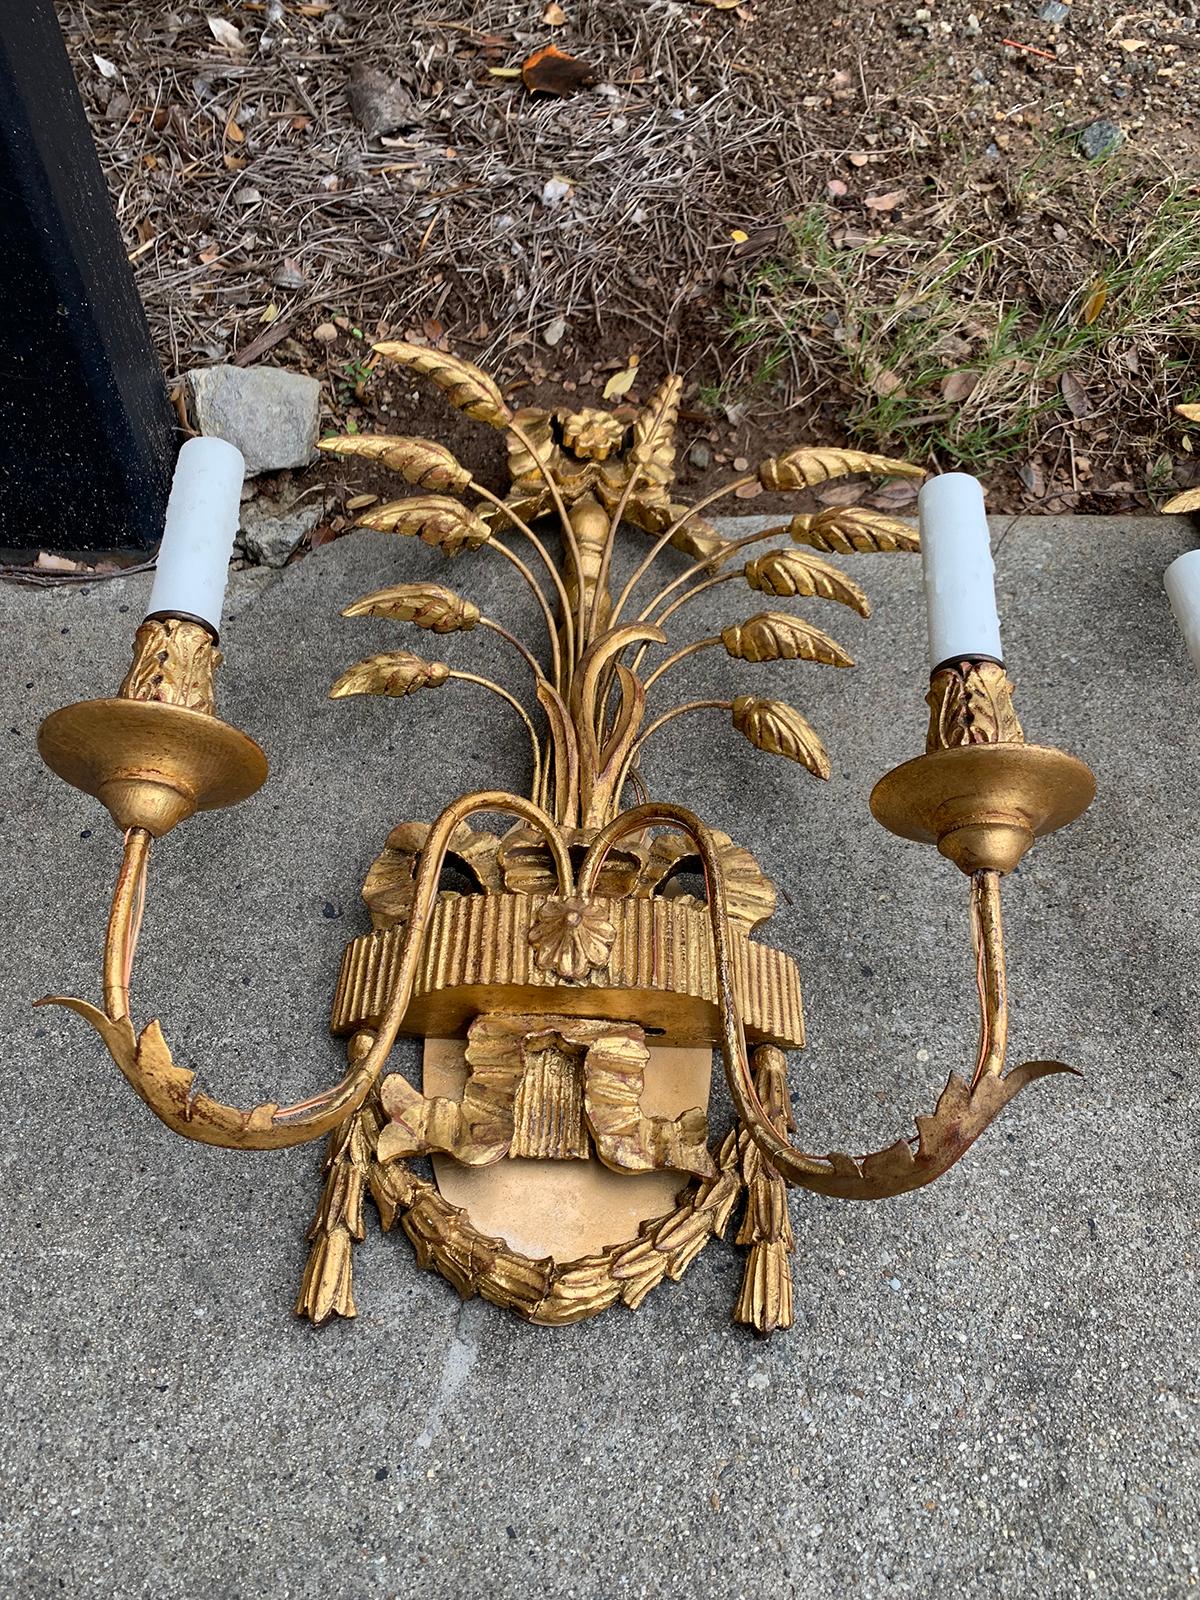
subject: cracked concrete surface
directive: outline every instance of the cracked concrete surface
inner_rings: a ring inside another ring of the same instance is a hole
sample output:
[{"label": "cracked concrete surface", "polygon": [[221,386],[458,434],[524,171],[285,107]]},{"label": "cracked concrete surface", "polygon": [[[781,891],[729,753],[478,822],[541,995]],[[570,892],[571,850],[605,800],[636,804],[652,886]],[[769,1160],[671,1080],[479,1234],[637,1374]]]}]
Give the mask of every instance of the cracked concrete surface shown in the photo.
[{"label": "cracked concrete surface", "polygon": [[[565,1596],[1180,1597],[1200,1576],[1196,1253],[1200,687],[1168,616],[1160,573],[1195,537],[1184,520],[1039,519],[1007,526],[997,556],[1006,648],[1028,737],[1074,750],[1097,768],[1100,797],[1081,823],[1037,848],[1007,888],[1015,1062],[1053,1054],[1087,1072],[1029,1088],[950,1176],[929,1190],[873,1207],[795,1195],[797,1327],[765,1344],[730,1325],[741,1260],[719,1243],[642,1307],[562,1330],[534,1330],[416,1270],[407,1241],[371,1228],[356,1257],[357,1321],[316,1332],[291,1320],[321,1152],[239,1156],[181,1143],[156,1124],[76,1018],[27,1003],[49,991],[99,996],[99,950],[118,840],[102,811],[43,771],[32,750],[38,720],[62,702],[115,689],[149,579],[101,583],[84,592],[0,590],[10,664],[2,685],[7,777],[0,911],[6,923],[2,1302],[5,1349],[0,1592],[17,1597]],[[326,687],[347,664],[395,637],[384,623],[339,621],[338,609],[371,587],[423,572],[469,593],[506,622],[515,616],[506,572],[483,551],[446,569],[425,548],[373,536],[342,541],[283,571],[235,578],[223,642],[222,709],[268,749],[273,778],[247,806],[187,823],[157,850],[134,992],[136,1017],[160,1016],[178,1055],[225,1099],[298,1098],[342,1070],[324,1021],[341,946],[365,926],[357,885],[394,821],[432,815],[461,788],[523,780],[521,731],[463,685],[397,703],[326,701]],[[866,811],[870,784],[923,743],[923,628],[914,558],[847,560],[877,605],[869,624],[832,607],[804,604],[858,659],[857,671],[733,665],[710,651],[679,672],[681,696],[760,686],[805,708],[834,757],[830,785],[754,753],[716,718],[673,722],[646,750],[653,792],[681,798],[757,853],[783,891],[767,936],[801,961],[811,1044],[791,1062],[800,1139],[811,1148],[871,1148],[904,1131],[974,1049],[965,883],[934,853],[884,835]],[[519,685],[499,642],[474,634],[433,648]],[[685,614],[688,638],[760,605],[727,586]]]}]

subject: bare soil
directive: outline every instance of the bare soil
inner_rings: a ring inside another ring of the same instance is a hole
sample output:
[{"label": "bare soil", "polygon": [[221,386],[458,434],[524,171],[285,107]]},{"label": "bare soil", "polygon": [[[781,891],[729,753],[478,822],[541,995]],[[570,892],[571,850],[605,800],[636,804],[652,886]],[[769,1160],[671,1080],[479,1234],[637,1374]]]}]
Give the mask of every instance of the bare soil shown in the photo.
[{"label": "bare soil", "polygon": [[[402,4],[63,0],[59,13],[159,350],[170,375],[210,361],[277,362],[321,377],[331,425],[444,436],[477,470],[500,462],[484,430],[449,425],[445,406],[371,361],[370,342],[389,335],[445,345],[488,365],[516,396],[598,405],[607,379],[639,358],[631,400],[642,399],[667,368],[686,374],[683,485],[698,491],[785,442],[864,443],[855,390],[892,380],[843,359],[836,325],[787,328],[790,372],[756,367],[760,346],[738,334],[748,295],[767,269],[794,270],[796,219],[818,217],[832,251],[927,254],[952,235],[988,239],[988,300],[1031,320],[1073,317],[1099,271],[1129,246],[1131,225],[1166,193],[1200,196],[1200,27],[1195,0],[1127,12],[1110,0],[1079,0],[1053,23],[1042,4],[941,0],[877,8],[829,1],[751,0],[733,9],[669,0],[408,0]],[[1196,394],[1188,369],[1200,318],[1151,323],[1138,353],[1081,370],[1089,401],[1067,390],[1031,414],[1026,443],[986,473],[996,509],[1129,510],[1197,476],[1169,403]],[[529,93],[517,74],[533,51],[552,43],[590,66],[596,84],[562,98]],[[368,134],[347,89],[365,68],[391,83],[392,132]],[[1079,152],[1078,135],[1100,117],[1120,128],[1121,149],[1093,161]],[[930,460],[953,464],[945,426],[920,444]]]}]

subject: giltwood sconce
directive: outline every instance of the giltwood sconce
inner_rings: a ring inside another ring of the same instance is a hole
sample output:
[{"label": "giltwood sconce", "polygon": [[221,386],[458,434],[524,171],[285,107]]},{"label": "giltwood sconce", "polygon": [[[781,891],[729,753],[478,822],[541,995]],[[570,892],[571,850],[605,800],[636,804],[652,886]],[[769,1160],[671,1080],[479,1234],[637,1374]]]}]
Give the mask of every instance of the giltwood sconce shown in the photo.
[{"label": "giltwood sconce", "polygon": [[[363,515],[360,525],[507,562],[536,597],[546,630],[538,650],[437,583],[402,583],[356,600],[345,615],[390,618],[436,635],[489,628],[519,654],[531,693],[522,700],[494,682],[401,649],[370,657],[345,672],[331,693],[400,696],[472,682],[503,698],[529,738],[533,778],[527,795],[492,790],[459,797],[433,822],[395,826],[362,889],[373,927],[348,945],[335,991],[332,1028],[347,1039],[349,1070],[336,1086],[298,1105],[236,1109],[195,1091],[192,1073],[177,1067],[157,1022],[134,1028],[128,991],[152,842],[194,812],[246,798],[267,776],[259,746],[215,716],[212,681],[219,659],[212,623],[187,604],[149,616],[136,633],[133,665],[116,698],[75,704],[46,719],[39,749],[55,772],[105,803],[126,841],[105,944],[103,1005],[59,999],[91,1023],[138,1094],[171,1130],[189,1139],[240,1149],[280,1148],[327,1136],[325,1179],[296,1310],[316,1323],[354,1313],[350,1263],[369,1192],[387,1229],[400,1220],[422,1266],[539,1324],[569,1324],[620,1302],[634,1309],[664,1278],[676,1279],[742,1206],[736,1242],[749,1250],[735,1318],[765,1333],[792,1322],[788,1184],[847,1199],[879,1199],[921,1187],[944,1173],[1026,1083],[1069,1067],[1041,1060],[1004,1073],[1007,1013],[999,885],[1038,837],[1078,817],[1093,796],[1092,773],[1070,755],[1025,743],[1003,666],[985,650],[960,651],[932,674],[927,752],[885,776],[871,796],[875,817],[896,834],[933,843],[967,875],[980,1007],[979,1051],[968,1075],[952,1074],[918,1132],[870,1155],[809,1154],[792,1146],[786,1052],[805,1043],[797,965],[758,936],[776,907],[774,887],[750,853],[679,804],[647,799],[638,766],[645,743],[672,717],[722,712],[757,749],[828,776],[828,759],[813,726],[792,706],[749,694],[647,710],[647,699],[692,652],[714,648],[747,663],[785,659],[848,666],[850,657],[822,630],[779,604],[811,597],[870,612],[863,589],[825,556],[916,551],[909,525],[865,509],[830,507],[731,542],[702,519],[715,494],[689,508],[672,501],[679,378],[668,378],[642,409],[512,412],[490,377],[448,354],[388,343],[378,353],[431,380],[466,415],[506,434],[511,488],[493,496],[440,444],[401,437],[335,437],[322,448],[394,471],[417,492]],[[921,475],[905,463],[852,451],[797,449],[763,462],[747,482],[790,493],[848,473]],[[727,584],[758,591],[768,607],[713,636],[671,645],[696,595]],[[738,1122],[723,1136],[709,1129],[707,1106],[713,1047],[719,1048]],[[654,541],[615,599],[609,582],[614,543],[627,525]],[[426,1040],[422,1087],[385,1068],[400,1034]],[[648,580],[669,545],[686,558],[658,592]],[[481,813],[507,813],[513,825],[500,836],[474,824]],[[411,1164],[432,1157],[430,1178]]]}]

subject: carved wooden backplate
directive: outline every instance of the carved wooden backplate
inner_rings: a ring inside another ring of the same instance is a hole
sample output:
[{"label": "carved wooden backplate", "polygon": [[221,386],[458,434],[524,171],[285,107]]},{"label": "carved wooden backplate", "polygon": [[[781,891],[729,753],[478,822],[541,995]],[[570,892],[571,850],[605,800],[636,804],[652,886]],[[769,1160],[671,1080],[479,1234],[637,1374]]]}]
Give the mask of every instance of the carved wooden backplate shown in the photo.
[{"label": "carved wooden backplate", "polygon": [[[488,1167],[468,1167],[445,1155],[433,1156],[433,1169],[440,1193],[450,1204],[465,1209],[479,1231],[505,1239],[510,1247],[530,1257],[570,1261],[637,1235],[640,1222],[670,1213],[687,1176],[677,1171],[613,1172],[590,1153],[582,1159],[534,1159],[514,1155]],[[693,1106],[707,1110],[712,1069],[710,1047],[650,1047],[641,1106],[647,1116],[677,1117]],[[460,1100],[466,1080],[465,1040],[430,1038],[424,1042],[423,1088],[426,1096]]]}]

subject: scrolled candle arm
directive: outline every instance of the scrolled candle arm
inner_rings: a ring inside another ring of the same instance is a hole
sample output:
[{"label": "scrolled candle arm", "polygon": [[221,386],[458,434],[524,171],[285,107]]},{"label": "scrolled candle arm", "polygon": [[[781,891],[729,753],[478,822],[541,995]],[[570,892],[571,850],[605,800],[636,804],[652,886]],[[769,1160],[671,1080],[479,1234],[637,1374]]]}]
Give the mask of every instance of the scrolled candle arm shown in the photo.
[{"label": "scrolled candle arm", "polygon": [[797,1149],[782,1135],[760,1101],[732,979],[731,936],[722,863],[712,832],[687,808],[651,803],[623,813],[595,838],[578,872],[578,893],[585,899],[592,891],[608,851],[630,832],[667,824],[685,833],[694,843],[703,868],[718,977],[718,1001],[724,1069],[735,1112],[764,1156],[787,1183],[837,1198],[880,1199],[921,1187],[942,1175],[961,1157],[1004,1105],[1026,1084],[1050,1073],[1075,1070],[1057,1062],[1029,1062],[1002,1077],[1007,1035],[1007,1004],[998,873],[980,872],[972,875],[971,900],[980,1005],[980,1037],[974,1073],[970,1083],[952,1073],[933,1114],[917,1117],[918,1135],[858,1158],[837,1151],[821,1157]]},{"label": "scrolled candle arm", "polygon": [[307,1100],[286,1107],[267,1102],[242,1111],[193,1090],[194,1073],[174,1063],[156,1020],[138,1036],[128,1014],[129,971],[150,840],[144,829],[129,829],[109,922],[105,954],[105,1011],[75,998],[53,996],[38,1004],[63,1004],[93,1024],[124,1075],[155,1115],[177,1134],[202,1143],[241,1149],[276,1149],[304,1143],[328,1133],[363,1104],[391,1052],[409,1004],[445,858],[456,830],[477,812],[511,812],[539,832],[551,852],[562,895],[571,893],[573,873],[565,844],[548,815],[529,799],[501,791],[478,791],[451,802],[433,825],[420,857],[406,937],[393,991],[371,1048],[335,1086]]}]

